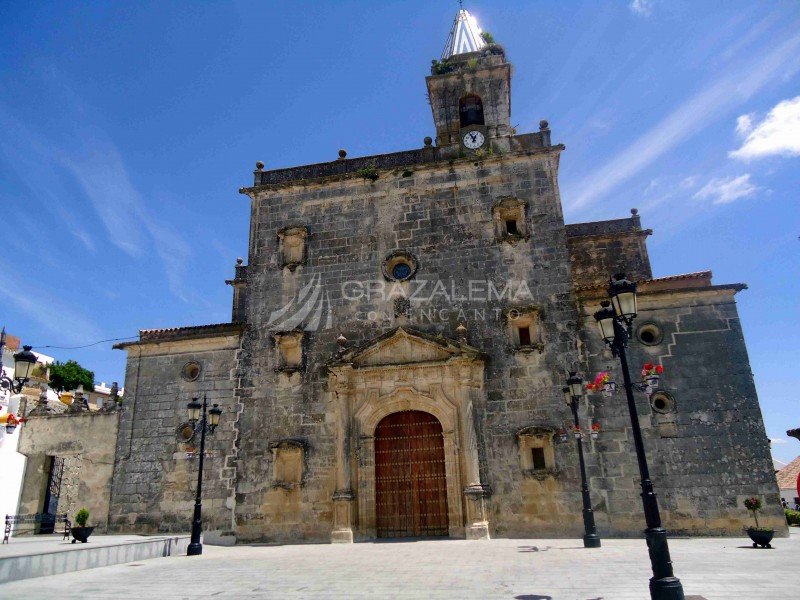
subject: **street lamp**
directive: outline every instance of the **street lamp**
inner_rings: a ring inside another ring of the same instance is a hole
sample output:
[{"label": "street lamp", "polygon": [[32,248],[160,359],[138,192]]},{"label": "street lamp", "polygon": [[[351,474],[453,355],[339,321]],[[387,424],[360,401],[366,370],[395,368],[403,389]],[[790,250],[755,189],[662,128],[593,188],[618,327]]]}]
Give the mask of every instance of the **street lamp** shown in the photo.
[{"label": "street lamp", "polygon": [[207,409],[206,395],[204,395],[202,405],[197,398],[193,398],[187,405],[190,422],[196,431],[200,430],[200,448],[196,496],[192,523],[190,543],[187,550],[187,556],[202,555],[202,544],[200,540],[202,529],[202,484],[206,429],[212,435],[219,424],[222,411],[216,403],[211,409]]},{"label": "street lamp", "polygon": [[616,274],[610,280],[608,291],[611,302],[605,301],[601,302],[601,309],[594,314],[603,340],[610,348],[614,356],[620,359],[631,424],[641,481],[643,507],[647,526],[645,531],[653,576],[650,580],[650,595],[652,600],[684,600],[684,593],[680,580],[674,576],[668,545],[667,532],[662,526],[657,502],[649,472],[627,360],[626,348],[631,335],[631,324],[637,313],[636,284],[626,279],[624,274]]},{"label": "street lamp", "polygon": [[6,333],[4,328],[0,334],[0,388],[11,390],[12,393],[19,394],[28,381],[33,367],[37,361],[36,355],[31,350],[33,346],[27,345],[23,346],[23,350],[13,355],[15,362],[13,379],[5,375],[2,368],[2,351],[5,346]]},{"label": "street lamp", "polygon": [[601,540],[597,534],[587,479],[585,465],[583,449],[578,416],[578,403],[583,394],[583,380],[571,371],[567,383],[567,387],[563,388],[565,395],[565,400],[572,412],[576,435],[575,436],[578,452],[580,469],[584,527],[585,531],[583,541],[585,548],[601,548]]}]

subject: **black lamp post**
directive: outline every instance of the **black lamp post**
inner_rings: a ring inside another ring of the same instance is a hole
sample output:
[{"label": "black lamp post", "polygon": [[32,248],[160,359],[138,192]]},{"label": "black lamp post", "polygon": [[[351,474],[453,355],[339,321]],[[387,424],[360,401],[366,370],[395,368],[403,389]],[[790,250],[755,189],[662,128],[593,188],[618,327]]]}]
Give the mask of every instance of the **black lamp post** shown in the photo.
[{"label": "black lamp post", "polygon": [[204,395],[202,404],[194,397],[187,407],[191,424],[195,427],[195,431],[200,430],[200,449],[197,486],[190,542],[187,551],[188,556],[198,555],[202,554],[202,545],[200,541],[202,530],[202,485],[206,429],[212,435],[219,423],[222,411],[216,403],[212,408],[207,410],[206,396]]},{"label": "black lamp post", "polygon": [[641,482],[643,507],[647,526],[645,531],[653,576],[650,580],[650,595],[652,600],[684,600],[684,593],[680,580],[674,576],[668,545],[667,532],[662,526],[657,502],[649,472],[633,391],[626,354],[626,348],[631,335],[631,325],[637,314],[636,284],[627,280],[623,274],[616,274],[610,281],[608,292],[611,302],[605,301],[601,302],[601,309],[594,314],[604,341],[610,348],[613,355],[619,357],[622,370]]},{"label": "black lamp post", "polygon": [[580,429],[578,415],[578,403],[583,394],[583,380],[572,371],[567,381],[567,387],[563,388],[566,402],[572,412],[575,429],[575,436],[579,459],[580,472],[582,485],[583,517],[585,531],[583,541],[585,548],[601,548],[601,540],[597,534],[586,473],[582,441],[582,435]]},{"label": "black lamp post", "polygon": [[32,346],[24,345],[22,351],[14,354],[15,365],[14,366],[14,375],[13,379],[5,375],[2,369],[2,352],[5,345],[6,334],[4,328],[0,334],[0,388],[10,390],[15,394],[19,394],[29,379],[31,370],[37,361],[35,354],[31,352]]}]

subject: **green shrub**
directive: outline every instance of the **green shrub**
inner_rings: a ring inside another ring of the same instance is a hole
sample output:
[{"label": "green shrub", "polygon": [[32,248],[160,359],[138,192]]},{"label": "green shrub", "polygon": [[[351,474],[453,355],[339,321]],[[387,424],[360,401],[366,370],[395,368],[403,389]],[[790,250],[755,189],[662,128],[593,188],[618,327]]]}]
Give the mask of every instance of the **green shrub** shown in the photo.
[{"label": "green shrub", "polygon": [[75,514],[75,522],[81,527],[85,527],[89,519],[90,514],[87,508],[82,508]]},{"label": "green shrub", "polygon": [[365,180],[369,180],[373,182],[379,178],[379,173],[377,169],[374,165],[371,165],[360,169],[356,171],[356,175],[361,178]]},{"label": "green shrub", "polygon": [[800,511],[793,510],[789,509],[785,509],[785,515],[788,525],[800,526]]},{"label": "green shrub", "polygon": [[454,70],[454,66],[446,60],[440,61],[436,60],[432,60],[432,70],[435,75],[440,75],[448,73]]},{"label": "green shrub", "polygon": [[491,33],[487,31],[483,31],[480,35],[483,40],[486,44],[494,44],[496,43],[495,39]]}]

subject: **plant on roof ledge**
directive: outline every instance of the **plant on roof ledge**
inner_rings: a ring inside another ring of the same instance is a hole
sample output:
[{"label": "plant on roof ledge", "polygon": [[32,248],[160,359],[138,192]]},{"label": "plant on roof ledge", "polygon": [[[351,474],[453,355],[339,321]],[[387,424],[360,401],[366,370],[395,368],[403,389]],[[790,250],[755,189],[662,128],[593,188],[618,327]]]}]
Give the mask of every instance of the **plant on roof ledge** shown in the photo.
[{"label": "plant on roof ledge", "polygon": [[432,73],[436,75],[440,75],[448,73],[454,70],[454,66],[445,59],[441,61],[434,59],[432,62]]},{"label": "plant on roof ledge", "polygon": [[479,35],[486,44],[495,44],[496,42],[493,36],[490,32],[486,31],[484,31]]},{"label": "plant on roof ledge", "polygon": [[379,172],[374,164],[362,168],[357,170],[355,174],[365,180],[369,180],[375,182],[379,177]]}]

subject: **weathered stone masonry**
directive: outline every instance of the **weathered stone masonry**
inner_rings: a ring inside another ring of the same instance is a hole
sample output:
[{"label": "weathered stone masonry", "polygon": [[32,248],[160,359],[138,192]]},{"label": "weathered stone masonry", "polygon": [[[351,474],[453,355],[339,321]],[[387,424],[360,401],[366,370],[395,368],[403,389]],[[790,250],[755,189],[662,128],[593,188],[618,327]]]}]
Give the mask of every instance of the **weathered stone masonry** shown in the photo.
[{"label": "weathered stone masonry", "polygon": [[[667,528],[682,533],[739,533],[749,517],[740,507],[743,496],[758,494],[766,499],[765,521],[784,532],[767,443],[734,300],[742,285],[712,285],[710,272],[654,279],[639,217],[565,226],[557,180],[562,145],[552,145],[549,125],[543,120],[539,132],[518,135],[510,129],[510,66],[499,46],[451,57],[452,71],[426,78],[436,127],[436,146],[427,138],[422,149],[333,162],[267,171],[258,163],[253,186],[241,190],[252,203],[248,264],[237,263],[231,324],[141,332],[139,342],[120,345],[128,351],[125,410],[120,424],[111,503],[112,527],[145,531],[188,529],[196,465],[175,435],[190,397],[203,394],[224,408],[221,428],[209,441],[204,507],[208,533],[242,541],[357,541],[377,536],[375,430],[382,417],[408,409],[432,415],[442,425],[449,536],[579,536],[582,532],[579,474],[574,444],[557,444],[553,435],[569,417],[561,390],[569,369],[590,375],[616,364],[603,347],[592,319],[609,275],[622,270],[641,283],[640,314],[631,351],[631,369],[648,360],[665,365],[663,393],[639,399],[642,425]],[[601,438],[588,442],[587,467],[600,533],[639,536],[643,523],[627,408],[620,396],[584,403],[581,419],[602,422]],[[480,125],[458,121],[463,98],[482,98]],[[487,142],[476,152],[464,146],[464,132],[481,131]],[[529,294],[489,294],[510,284],[524,282]],[[181,372],[190,361],[200,365],[200,376],[188,382]],[[392,267],[405,259],[410,275],[394,278]],[[477,286],[480,300],[465,298]],[[445,292],[429,295],[439,282]]]}]

